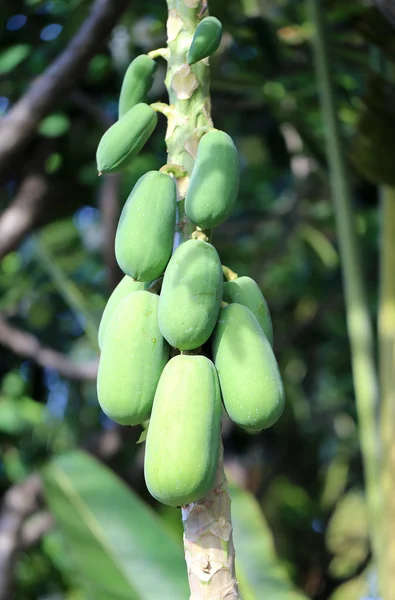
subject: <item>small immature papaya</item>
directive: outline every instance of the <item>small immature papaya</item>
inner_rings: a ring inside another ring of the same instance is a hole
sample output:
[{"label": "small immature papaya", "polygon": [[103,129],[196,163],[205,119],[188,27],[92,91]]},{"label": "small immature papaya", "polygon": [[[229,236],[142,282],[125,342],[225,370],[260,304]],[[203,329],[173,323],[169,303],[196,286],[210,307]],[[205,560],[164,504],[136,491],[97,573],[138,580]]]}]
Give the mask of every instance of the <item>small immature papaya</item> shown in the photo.
[{"label": "small immature papaya", "polygon": [[139,153],[151,135],[156,126],[158,118],[156,112],[148,105],[143,103],[139,103],[132,108],[118,121],[107,130],[101,139],[99,143],[96,156],[97,162],[98,173],[110,173],[119,171],[130,163],[133,158]]},{"label": "small immature papaya", "polygon": [[98,399],[102,409],[111,419],[122,425],[135,425],[140,424],[149,418],[157,384],[169,356],[169,347],[160,332],[157,320],[158,296],[147,291],[135,291],[124,297],[116,307],[108,322],[103,342],[99,366],[97,384]]},{"label": "small immature papaya", "polygon": [[179,246],[174,253],[167,267],[164,278],[159,303],[159,326],[164,337],[172,346],[181,350],[189,350],[197,348],[206,342],[212,333],[219,313],[223,288],[223,279],[221,263],[217,252],[212,245],[201,240],[190,239]]},{"label": "small immature papaya", "polygon": [[209,229],[218,225],[226,220],[232,212],[236,201],[239,189],[240,171],[238,155],[236,148],[230,136],[223,131],[211,131],[203,136],[198,146],[196,161],[192,173],[185,200],[185,211],[189,219],[202,229]]},{"label": "small immature papaya", "polygon": [[273,344],[273,330],[271,318],[267,303],[257,283],[251,278],[246,276],[242,276],[227,282],[224,285],[223,300],[228,303],[238,303],[250,309],[258,321],[270,343]]},{"label": "small immature papaya", "polygon": [[161,276],[171,256],[176,222],[176,187],[174,179],[167,174],[156,171],[149,171],[139,179],[131,193],[122,211],[115,238],[115,254],[120,268],[129,276],[139,281],[151,281]]},{"label": "small immature papaya", "polygon": [[212,55],[218,48],[220,44],[222,36],[222,24],[217,18],[210,16],[202,20],[197,27],[188,53],[188,64],[192,65],[201,60]]},{"label": "small immature papaya", "polygon": [[111,317],[115,309],[123,298],[132,292],[144,290],[149,284],[149,282],[144,283],[135,281],[129,276],[125,276],[116,287],[108,300],[102,315],[99,328],[98,335],[99,348],[103,347],[102,346],[106,328]]},{"label": "small immature papaya", "polygon": [[146,55],[142,54],[134,59],[129,66],[124,77],[121,89],[119,101],[119,117],[120,119],[135,105],[142,102],[146,102],[148,93],[152,86],[157,67],[157,63]]},{"label": "small immature papaya", "polygon": [[218,379],[213,363],[204,356],[178,355],[170,360],[163,372],[158,384],[147,435],[144,470],[147,487],[153,497],[165,504],[172,506],[182,506],[198,500],[205,496],[213,486],[219,454],[221,403]]},{"label": "small immature papaya", "polygon": [[214,363],[218,372],[224,405],[231,419],[238,425],[250,431],[259,431],[273,425],[280,417],[284,408],[284,391],[281,376],[270,344],[256,318],[248,308],[240,304],[234,303],[222,308],[212,338],[212,348]]}]

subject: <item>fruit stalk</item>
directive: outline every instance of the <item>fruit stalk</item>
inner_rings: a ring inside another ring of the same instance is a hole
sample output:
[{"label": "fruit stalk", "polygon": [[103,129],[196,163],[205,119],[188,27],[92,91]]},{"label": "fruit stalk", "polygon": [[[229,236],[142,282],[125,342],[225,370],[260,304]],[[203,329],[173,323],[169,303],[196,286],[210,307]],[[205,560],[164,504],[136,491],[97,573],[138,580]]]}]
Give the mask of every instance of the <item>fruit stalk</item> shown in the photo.
[{"label": "fruit stalk", "polygon": [[380,452],[377,417],[378,393],[378,381],[374,356],[373,332],[365,290],[352,207],[351,193],[345,160],[343,154],[343,145],[336,110],[333,81],[329,58],[329,45],[327,40],[323,6],[321,0],[308,0],[311,19],[316,30],[314,37],[314,55],[320,91],[322,110],[326,122],[327,151],[338,237],[341,257],[348,331],[350,343],[355,395],[358,414],[362,454],[366,481],[366,490],[373,554],[378,564],[381,551],[381,517]]},{"label": "fruit stalk", "polygon": [[[168,43],[168,68],[165,82],[169,96],[170,110],[167,115],[168,123],[166,142],[168,153],[168,163],[177,181],[178,195],[178,243],[190,237],[195,228],[187,219],[184,209],[184,200],[196,156],[198,143],[203,134],[213,127],[211,117],[209,87],[210,86],[208,60],[200,61],[191,67],[187,62],[188,51],[196,28],[202,17],[207,5],[195,0],[168,0],[168,19],[167,23]],[[235,556],[232,535],[232,527],[230,509],[230,500],[223,465],[221,449],[214,488],[205,498],[182,508],[182,514],[184,529],[184,545],[192,600],[202,600],[212,598],[219,600],[234,600],[239,598],[238,588],[235,573]]]}]

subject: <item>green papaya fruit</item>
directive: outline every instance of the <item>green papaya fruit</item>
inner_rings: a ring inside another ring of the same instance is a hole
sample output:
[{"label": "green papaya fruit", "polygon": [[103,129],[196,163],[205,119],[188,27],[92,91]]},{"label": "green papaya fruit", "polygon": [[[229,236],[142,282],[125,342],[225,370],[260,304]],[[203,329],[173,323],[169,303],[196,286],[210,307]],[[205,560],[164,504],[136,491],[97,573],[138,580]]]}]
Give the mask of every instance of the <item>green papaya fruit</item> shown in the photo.
[{"label": "green papaya fruit", "polygon": [[188,64],[192,65],[199,61],[212,55],[218,48],[220,44],[222,36],[222,24],[217,18],[210,16],[202,20],[197,27],[188,53]]},{"label": "green papaya fruit", "polygon": [[142,282],[134,281],[130,276],[125,276],[116,287],[108,300],[102,315],[99,327],[98,336],[99,347],[101,348],[102,346],[106,328],[111,317],[115,309],[122,299],[132,292],[144,290],[149,286],[149,282]]},{"label": "green papaya fruit", "polygon": [[248,308],[240,304],[234,303],[222,308],[212,338],[213,359],[218,373],[222,395],[225,407],[231,419],[238,425],[251,431],[259,431],[273,425],[280,417],[284,408],[284,390],[277,363],[270,344],[256,318]]},{"label": "green papaya fruit", "polygon": [[101,139],[99,143],[96,156],[97,162],[97,167],[99,174],[116,172],[128,165],[135,156],[139,153],[153,132],[156,126],[158,118],[156,113],[148,104],[140,103],[133,107],[118,121],[107,130]]},{"label": "green papaya fruit", "polygon": [[212,333],[219,313],[223,289],[223,279],[221,263],[217,252],[212,245],[201,240],[190,239],[179,246],[174,253],[167,267],[164,277],[159,303],[159,326],[164,337],[172,346],[181,350],[189,350],[197,348],[206,342]]},{"label": "green papaya fruit", "polygon": [[163,372],[156,391],[146,442],[144,471],[147,487],[152,496],[162,503],[172,506],[182,506],[198,500],[205,496],[213,486],[219,454],[221,407],[221,403],[218,379],[213,363],[204,356],[194,356],[178,355],[170,360]]},{"label": "green papaya fruit", "polygon": [[139,281],[151,281],[161,276],[171,256],[176,222],[176,187],[175,180],[167,174],[156,171],[149,171],[139,179],[131,193],[122,211],[115,238],[115,252],[117,261],[121,269],[129,276]]},{"label": "green papaya fruit", "polygon": [[228,303],[236,303],[241,304],[250,309],[258,321],[272,346],[273,344],[273,330],[271,318],[267,303],[257,283],[251,278],[246,276],[242,276],[228,282],[224,283],[223,300]]},{"label": "green papaya fruit", "polygon": [[148,93],[153,85],[154,78],[157,68],[157,63],[146,55],[144,54],[137,57],[132,61],[127,70],[124,77],[121,89],[119,101],[119,116],[120,120],[132,107],[141,102],[146,102]]},{"label": "green papaya fruit", "polygon": [[196,161],[192,173],[185,200],[185,212],[191,221],[203,229],[209,229],[218,225],[226,220],[233,210],[239,190],[240,170],[237,150],[230,136],[223,131],[212,131],[203,136],[198,146]]},{"label": "green papaya fruit", "polygon": [[169,346],[163,338],[158,327],[157,316],[159,297],[147,291],[135,291],[123,298],[116,307],[108,322],[103,342],[98,371],[97,387],[98,399],[102,409],[109,418],[122,425],[135,425],[140,424],[149,418],[157,384],[169,357]]}]

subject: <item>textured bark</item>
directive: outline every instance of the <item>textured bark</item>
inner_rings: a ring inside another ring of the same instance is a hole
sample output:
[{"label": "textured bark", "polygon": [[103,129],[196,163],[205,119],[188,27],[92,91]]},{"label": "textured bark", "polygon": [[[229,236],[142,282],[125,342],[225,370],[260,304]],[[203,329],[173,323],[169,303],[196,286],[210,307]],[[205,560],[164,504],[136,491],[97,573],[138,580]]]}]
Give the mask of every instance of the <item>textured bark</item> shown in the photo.
[{"label": "textured bark", "polygon": [[[198,143],[202,135],[212,128],[209,88],[209,68],[207,60],[201,61],[192,67],[187,65],[187,53],[196,27],[203,15],[206,5],[198,0],[168,0],[169,13],[167,26],[168,38],[168,50],[167,54],[168,66],[166,81],[171,107],[158,106],[158,110],[166,114],[168,121],[166,140],[168,152],[168,170],[172,172],[177,180],[179,196],[178,213],[179,236],[178,242],[189,237],[195,228],[188,222],[182,206],[196,155]],[[230,501],[223,467],[222,449],[214,488],[204,499],[182,508],[182,514],[184,529],[184,545],[191,595],[190,600],[235,600],[239,598],[238,587],[235,574],[235,556],[233,544]]]},{"label": "textured bark", "polygon": [[231,506],[223,464],[221,447],[221,454],[217,470],[215,486],[211,492],[201,501],[188,505],[182,509],[182,516],[184,527],[184,547],[191,593],[190,600],[237,600],[239,597],[234,564],[235,554],[232,537]]}]

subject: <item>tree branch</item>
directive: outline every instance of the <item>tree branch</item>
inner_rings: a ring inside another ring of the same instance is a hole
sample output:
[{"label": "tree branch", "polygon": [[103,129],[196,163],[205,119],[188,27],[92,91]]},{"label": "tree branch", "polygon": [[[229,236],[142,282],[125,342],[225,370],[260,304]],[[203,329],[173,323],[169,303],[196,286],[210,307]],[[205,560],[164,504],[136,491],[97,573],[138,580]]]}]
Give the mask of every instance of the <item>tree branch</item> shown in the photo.
[{"label": "tree branch", "polygon": [[97,373],[97,362],[82,364],[73,363],[68,357],[52,349],[42,346],[36,337],[30,334],[23,332],[11,325],[0,314],[0,345],[7,348],[19,356],[31,359],[43,367],[55,369],[61,375],[67,378],[77,380],[95,380]]},{"label": "tree branch", "polygon": [[42,210],[44,198],[49,190],[48,182],[42,173],[36,171],[30,173],[24,178],[20,187],[15,197],[11,203],[0,216],[0,259],[17,247],[24,237],[34,226]]},{"label": "tree branch", "polygon": [[115,245],[115,237],[120,214],[118,194],[119,188],[119,177],[116,175],[109,175],[104,177],[100,190],[99,201],[103,227],[103,252],[108,274],[108,281],[110,292],[114,289],[122,278],[122,272],[116,260],[114,247]]},{"label": "tree branch", "polygon": [[10,600],[13,596],[12,592],[13,582],[13,567],[20,542],[21,533],[23,524],[26,518],[36,509],[38,497],[41,490],[41,481],[38,475],[35,474],[30,476],[21,483],[10,488],[5,494],[0,515],[0,600]]},{"label": "tree branch", "polygon": [[375,0],[375,3],[378,8],[391,24],[395,29],[395,7],[393,3],[393,0]]},{"label": "tree branch", "polygon": [[95,0],[90,14],[70,43],[58,58],[53,61],[44,74],[35,80],[27,92],[1,121],[0,130],[0,170],[5,170],[13,156],[27,143],[34,133],[39,122],[47,115],[60,99],[68,92],[83,73],[87,65],[110,32],[122,13],[128,6],[128,0]]}]

